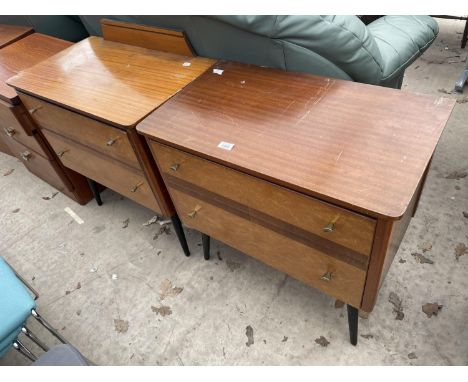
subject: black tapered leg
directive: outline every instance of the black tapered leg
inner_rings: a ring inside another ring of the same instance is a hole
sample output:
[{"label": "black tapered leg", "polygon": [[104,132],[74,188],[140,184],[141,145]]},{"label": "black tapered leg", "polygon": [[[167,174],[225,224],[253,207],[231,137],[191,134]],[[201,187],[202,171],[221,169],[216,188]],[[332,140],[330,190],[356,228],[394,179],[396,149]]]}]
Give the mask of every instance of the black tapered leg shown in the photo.
[{"label": "black tapered leg", "polygon": [[181,246],[184,252],[184,253],[187,257],[190,256],[190,252],[188,246],[181,222],[178,216],[174,214],[171,218],[172,223]]},{"label": "black tapered leg", "polygon": [[202,233],[202,241],[204,257],[205,260],[209,260],[210,258],[210,236],[206,235],[207,234]]},{"label": "black tapered leg", "polygon": [[94,197],[98,205],[100,206],[102,205],[102,201],[100,195],[99,188],[98,190],[98,185],[94,180],[87,178],[88,183],[92,191]]},{"label": "black tapered leg", "polygon": [[353,346],[357,345],[358,333],[358,309],[353,307],[347,304],[348,320],[350,339],[350,341]]}]

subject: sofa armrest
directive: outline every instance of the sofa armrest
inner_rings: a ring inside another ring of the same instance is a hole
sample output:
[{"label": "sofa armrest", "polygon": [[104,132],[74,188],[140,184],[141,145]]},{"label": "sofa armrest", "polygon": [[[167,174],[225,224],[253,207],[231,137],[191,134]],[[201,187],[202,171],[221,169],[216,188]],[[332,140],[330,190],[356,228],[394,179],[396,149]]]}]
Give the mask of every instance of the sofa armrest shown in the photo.
[{"label": "sofa armrest", "polygon": [[437,22],[431,16],[396,16],[388,15],[377,20],[368,25],[367,28],[374,38],[383,60],[383,69],[382,82],[389,81],[396,77],[400,76],[403,71],[430,46],[437,36],[439,30]]}]

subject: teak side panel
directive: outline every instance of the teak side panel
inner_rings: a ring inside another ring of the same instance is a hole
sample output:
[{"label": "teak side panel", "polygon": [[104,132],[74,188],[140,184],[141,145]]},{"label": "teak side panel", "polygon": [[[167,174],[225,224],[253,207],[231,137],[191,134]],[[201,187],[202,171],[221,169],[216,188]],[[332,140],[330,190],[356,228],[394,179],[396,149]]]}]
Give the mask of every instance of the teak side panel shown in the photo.
[{"label": "teak side panel", "polygon": [[[357,268],[328,256],[303,244],[276,233],[262,226],[241,218],[224,210],[174,189],[169,188],[179,215],[184,224],[207,234],[299,280],[328,294],[346,302],[356,307],[360,305],[365,278],[365,272]],[[320,278],[327,272],[333,273],[331,281],[325,281]],[[188,217],[188,213],[192,212],[197,207],[197,212],[193,219]]]},{"label": "teak side panel", "polygon": [[376,235],[368,270],[361,309],[369,313],[374,308],[380,288],[399,248],[401,242],[405,234],[415,210],[418,199],[424,185],[424,179],[422,179],[415,193],[409,206],[401,220],[394,221],[379,219],[377,223]]},{"label": "teak side panel", "polygon": [[0,24],[0,49],[1,49],[21,39],[34,32],[33,28],[25,26],[18,26],[14,25]]},{"label": "teak side panel", "polygon": [[21,71],[27,69],[65,49],[73,44],[71,42],[38,33],[34,33],[0,50],[0,98],[10,103],[15,104],[19,104],[19,99],[14,88],[6,84],[7,80]]},{"label": "teak side panel", "polygon": [[30,111],[31,116],[38,126],[45,128],[103,153],[121,162],[139,169],[139,164],[125,131],[119,129],[68,110],[23,93],[19,93],[20,98],[24,105]]},{"label": "teak side panel", "polygon": [[[455,100],[407,93],[387,88],[229,62],[219,62],[214,66],[225,71],[220,76],[209,70],[142,121],[136,129],[150,138],[238,170],[343,207],[375,217],[398,219],[404,214],[453,108]],[[219,149],[218,144],[223,141],[235,144],[231,151]]]},{"label": "teak side panel", "polygon": [[106,19],[101,19],[101,25],[102,33],[105,40],[117,42],[165,52],[187,56],[195,56],[194,52],[184,32],[154,27],[125,22]]},{"label": "teak side panel", "polygon": [[76,142],[45,129],[40,130],[56,153],[61,152],[60,161],[64,166],[84,175],[113,190],[151,209],[156,212],[161,213],[161,209],[158,204],[144,175],[141,171],[125,165]]},{"label": "teak side panel", "polygon": [[[210,67],[216,61],[206,58],[181,56],[109,41],[96,37],[90,37],[82,41],[31,68],[23,71],[8,81],[15,89],[35,96],[112,125],[129,128],[133,127],[142,119]],[[184,62],[190,62],[191,66],[184,66]]]},{"label": "teak side panel", "polygon": [[[326,240],[338,243],[362,254],[369,256],[373,240],[375,224],[374,220],[320,201],[251,176],[208,161],[158,143],[149,141],[161,171],[164,175],[181,179],[210,193],[222,196],[249,209],[249,213],[257,210],[281,221],[286,221],[291,225],[305,230]],[[325,232],[323,227],[332,222],[334,227],[332,232]]]}]

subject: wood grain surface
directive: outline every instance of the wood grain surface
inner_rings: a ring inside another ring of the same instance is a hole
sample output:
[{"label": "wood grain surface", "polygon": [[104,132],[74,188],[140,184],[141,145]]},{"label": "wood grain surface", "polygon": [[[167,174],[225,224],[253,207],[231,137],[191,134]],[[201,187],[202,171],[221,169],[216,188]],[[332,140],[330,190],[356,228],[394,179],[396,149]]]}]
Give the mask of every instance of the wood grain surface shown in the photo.
[{"label": "wood grain surface", "polygon": [[[138,125],[138,131],[155,140],[304,193],[376,217],[399,219],[405,213],[456,101],[450,99],[406,93],[393,89],[282,71],[230,62],[220,62],[214,66],[224,71],[219,75],[208,71],[155,111]],[[231,151],[220,149],[217,145],[223,141],[235,144]]]},{"label": "wood grain surface", "polygon": [[23,70],[31,67],[72,45],[72,43],[42,34],[34,33],[0,50],[0,98],[11,103],[17,104],[19,100],[14,89],[5,83],[8,79]]},{"label": "wood grain surface", "polygon": [[5,47],[21,39],[34,32],[33,28],[26,26],[8,25],[4,24],[0,24],[0,49]]},{"label": "wood grain surface", "polygon": [[[76,44],[55,56],[19,74],[8,81],[9,84],[20,90],[105,122],[122,127],[132,127],[153,110],[196,78],[215,62],[210,59],[176,55],[104,40],[98,37],[91,37]],[[186,61],[191,66],[183,66]]]},{"label": "wood grain surface", "polygon": [[102,35],[105,40],[112,41],[155,50],[187,56],[195,56],[193,49],[187,37],[184,32],[180,31],[154,27],[119,21],[106,19],[102,19],[101,22]]}]

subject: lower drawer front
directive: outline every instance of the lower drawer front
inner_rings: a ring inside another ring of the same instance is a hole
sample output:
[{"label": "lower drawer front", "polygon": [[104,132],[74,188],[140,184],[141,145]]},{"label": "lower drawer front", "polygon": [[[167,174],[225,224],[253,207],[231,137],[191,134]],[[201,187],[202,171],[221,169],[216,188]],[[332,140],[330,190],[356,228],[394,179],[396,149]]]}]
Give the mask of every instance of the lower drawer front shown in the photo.
[{"label": "lower drawer front", "polygon": [[0,134],[0,152],[2,152],[9,155],[13,155],[12,154],[10,150],[4,141],[4,139]]},{"label": "lower drawer front", "polygon": [[46,159],[23,145],[13,140],[7,141],[7,143],[14,156],[21,160],[28,170],[61,192],[69,195],[72,190],[72,186],[68,184],[59,176],[57,167],[59,166],[53,161]]},{"label": "lower drawer front", "polygon": [[[170,188],[170,193],[180,217],[186,225],[209,235],[305,283],[356,307],[360,306],[366,275],[366,271],[332,257],[299,241],[268,228],[263,224],[246,219],[176,189]],[[331,272],[331,279],[327,280],[327,272]]]},{"label": "lower drawer front", "polygon": [[12,139],[16,140],[46,158],[49,158],[46,152],[38,142],[35,137],[27,134],[25,130],[21,125],[16,118],[13,113],[13,107],[9,106],[2,102],[0,102],[0,138],[5,143]]},{"label": "lower drawer front", "polygon": [[142,172],[136,170],[130,167],[125,166],[120,163],[75,142],[44,129],[42,132],[52,147],[59,157],[64,166],[100,183],[105,186],[157,212],[161,212],[159,206]]}]

